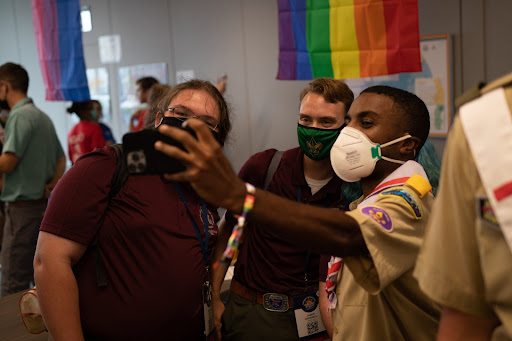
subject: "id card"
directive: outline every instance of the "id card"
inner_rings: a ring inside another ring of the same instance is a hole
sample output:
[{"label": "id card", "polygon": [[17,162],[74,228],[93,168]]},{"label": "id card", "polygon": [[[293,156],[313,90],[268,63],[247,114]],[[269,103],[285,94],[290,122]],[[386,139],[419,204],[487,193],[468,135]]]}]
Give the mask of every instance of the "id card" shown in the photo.
[{"label": "id card", "polygon": [[299,339],[302,340],[313,340],[317,341],[330,339],[322,322],[319,306],[318,291],[312,292],[302,295],[294,297],[295,316]]},{"label": "id card", "polygon": [[203,299],[204,321],[205,329],[204,333],[205,337],[205,340],[210,341],[214,341],[214,325],[213,316],[212,293],[212,287],[210,281],[203,282]]}]

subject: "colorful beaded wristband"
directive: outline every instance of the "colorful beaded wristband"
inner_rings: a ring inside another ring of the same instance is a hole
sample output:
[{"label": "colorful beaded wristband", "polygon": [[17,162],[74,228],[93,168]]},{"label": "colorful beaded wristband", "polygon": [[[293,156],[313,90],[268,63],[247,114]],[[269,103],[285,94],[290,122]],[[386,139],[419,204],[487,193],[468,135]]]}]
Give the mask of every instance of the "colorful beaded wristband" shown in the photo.
[{"label": "colorful beaded wristband", "polygon": [[[243,228],[246,222],[247,215],[252,210],[254,206],[255,196],[255,187],[249,183],[245,183],[247,191],[245,198],[241,215],[234,215],[237,219],[237,225],[234,227],[226,248],[221,258],[220,262],[224,264],[232,260],[239,246],[239,243],[243,232]],[[219,263],[215,263],[213,267],[218,267]]]}]

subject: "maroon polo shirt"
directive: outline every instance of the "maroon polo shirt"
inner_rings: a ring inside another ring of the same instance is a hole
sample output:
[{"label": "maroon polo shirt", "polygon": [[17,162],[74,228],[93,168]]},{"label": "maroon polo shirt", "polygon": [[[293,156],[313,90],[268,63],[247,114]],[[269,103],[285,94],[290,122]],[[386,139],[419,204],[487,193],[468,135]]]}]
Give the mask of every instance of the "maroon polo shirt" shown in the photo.
[{"label": "maroon polo shirt", "polygon": [[[205,266],[199,242],[190,217],[183,202],[178,195],[175,184],[164,181],[160,176],[130,176],[118,194],[109,201],[108,196],[116,166],[115,152],[108,146],[80,158],[62,178],[54,190],[41,226],[41,230],[87,245],[98,241],[108,278],[108,286],[99,288],[97,284],[93,257],[90,248],[74,269],[78,284],[81,319],[85,337],[96,340],[159,340],[163,339],[198,340],[203,334],[202,285],[205,279]],[[205,231],[199,198],[188,185],[181,184],[191,213],[197,224],[203,240]],[[209,254],[217,236],[217,227],[215,223],[219,218],[215,207],[208,206]]]},{"label": "maroon polo shirt", "polygon": [[[304,280],[307,250],[296,246],[273,230],[260,228],[260,224],[251,222],[243,245],[240,250],[235,268],[234,278],[248,287],[261,293],[272,292],[292,295],[303,294],[305,285]],[[296,202],[300,191],[300,202],[317,206],[325,206],[345,210],[346,204],[340,194],[342,180],[335,176],[321,189],[313,196],[304,176],[303,163],[303,153],[298,147],[285,152],[269,186],[268,191]],[[240,178],[260,188],[264,186],[267,170],[276,149],[270,149],[254,155],[245,163],[239,173]],[[319,254],[311,253],[309,263],[306,270],[308,275],[308,286],[317,286],[319,278]],[[328,256],[321,266],[326,269]]]}]

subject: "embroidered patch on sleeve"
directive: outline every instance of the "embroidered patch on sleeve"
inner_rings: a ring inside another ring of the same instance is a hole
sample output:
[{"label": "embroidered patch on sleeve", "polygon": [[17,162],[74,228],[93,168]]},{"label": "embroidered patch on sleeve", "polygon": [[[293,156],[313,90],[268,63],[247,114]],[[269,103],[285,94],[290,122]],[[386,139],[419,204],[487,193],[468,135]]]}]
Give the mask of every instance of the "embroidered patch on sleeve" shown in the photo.
[{"label": "embroidered patch on sleeve", "polygon": [[478,215],[481,220],[486,222],[487,223],[491,226],[497,228],[499,228],[499,224],[496,216],[490,202],[487,198],[477,198],[477,205]]},{"label": "embroidered patch on sleeve", "polygon": [[398,197],[402,199],[407,203],[411,210],[414,216],[417,220],[421,219],[423,215],[420,203],[416,200],[410,192],[403,188],[395,188],[381,192],[379,196],[385,197],[387,196]]},{"label": "embroidered patch on sleeve", "polygon": [[361,209],[361,212],[369,217],[381,225],[386,231],[391,232],[393,227],[392,221],[388,213],[382,209],[377,207],[372,206],[368,206]]}]

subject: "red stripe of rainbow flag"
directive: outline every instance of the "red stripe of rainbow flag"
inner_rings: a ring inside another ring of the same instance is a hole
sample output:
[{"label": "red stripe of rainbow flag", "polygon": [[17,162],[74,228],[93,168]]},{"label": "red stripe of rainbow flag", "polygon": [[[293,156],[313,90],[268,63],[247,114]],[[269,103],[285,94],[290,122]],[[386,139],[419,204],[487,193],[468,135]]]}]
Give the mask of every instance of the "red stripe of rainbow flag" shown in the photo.
[{"label": "red stripe of rainbow flag", "polygon": [[278,79],[310,79],[318,77],[332,77],[338,79],[367,77],[407,72],[421,72],[421,61],[419,45],[419,29],[417,0],[278,0],[279,16],[279,38],[280,46]]}]

